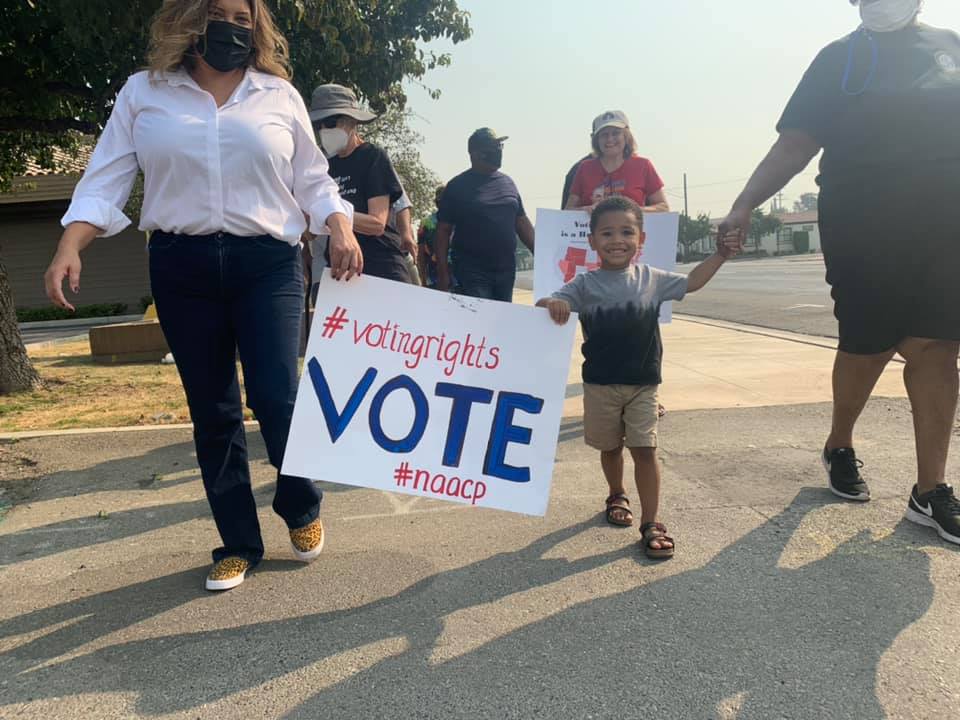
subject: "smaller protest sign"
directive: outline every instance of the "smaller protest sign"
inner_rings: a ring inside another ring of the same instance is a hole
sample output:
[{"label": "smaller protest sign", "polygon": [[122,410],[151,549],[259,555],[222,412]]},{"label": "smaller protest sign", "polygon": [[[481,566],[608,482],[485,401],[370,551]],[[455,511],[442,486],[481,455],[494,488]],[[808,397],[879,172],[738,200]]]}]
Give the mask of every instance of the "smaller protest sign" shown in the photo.
[{"label": "smaller protest sign", "polygon": [[[538,209],[536,221],[536,251],[534,259],[534,294],[537,299],[547,297],[579,274],[599,268],[599,258],[589,245],[589,213],[582,211],[565,211]],[[647,238],[633,262],[649,264],[654,267],[671,272],[675,270],[680,216],[676,213],[644,213],[644,230]],[[660,323],[670,323],[672,316],[672,303],[664,303],[661,308]]]}]

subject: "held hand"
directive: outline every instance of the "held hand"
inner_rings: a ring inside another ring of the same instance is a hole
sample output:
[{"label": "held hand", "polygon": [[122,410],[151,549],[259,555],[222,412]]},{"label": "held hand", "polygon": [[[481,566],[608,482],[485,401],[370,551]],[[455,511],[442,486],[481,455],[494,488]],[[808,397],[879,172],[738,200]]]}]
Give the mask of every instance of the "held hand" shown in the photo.
[{"label": "held hand", "polygon": [[559,325],[563,325],[567,323],[570,317],[570,313],[571,309],[569,304],[564,300],[551,298],[546,301],[545,306],[549,313],[552,320]]},{"label": "held hand", "polygon": [[725,235],[718,234],[716,242],[717,249],[717,253],[725,260],[729,259],[742,252],[744,244],[744,237],[742,231],[737,231],[729,232]]},{"label": "held hand", "polygon": [[726,236],[731,233],[739,232],[741,237],[744,238],[749,234],[752,216],[752,212],[748,209],[742,209],[734,208],[721,222],[718,227],[718,239]]},{"label": "held hand", "polygon": [[334,278],[348,280],[361,274],[363,269],[363,257],[361,248],[352,229],[347,226],[343,226],[335,229],[331,227],[331,234],[329,242],[329,248],[330,264]]},{"label": "held hand", "polygon": [[68,279],[70,289],[76,295],[79,291],[79,284],[81,268],[81,262],[79,252],[75,249],[60,247],[55,255],[44,276],[46,295],[54,305],[75,312],[75,307],[66,300],[63,291],[63,279]]}]

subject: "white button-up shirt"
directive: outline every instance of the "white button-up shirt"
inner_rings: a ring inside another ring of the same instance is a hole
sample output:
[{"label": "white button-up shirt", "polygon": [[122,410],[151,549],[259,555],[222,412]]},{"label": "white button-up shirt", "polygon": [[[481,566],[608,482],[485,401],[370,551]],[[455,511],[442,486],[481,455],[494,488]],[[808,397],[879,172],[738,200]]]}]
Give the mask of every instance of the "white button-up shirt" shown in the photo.
[{"label": "white button-up shirt", "polygon": [[249,69],[229,100],[219,109],[212,95],[201,89],[185,70],[150,77],[146,71],[133,75],[121,90],[107,124],[61,224],[83,221],[100,228],[103,236],[115,235],[131,223],[123,211],[139,168],[144,172],[144,194],[139,229],[198,235],[224,232],[240,236],[269,235],[295,245],[308,225],[303,213],[308,214],[312,233],[328,232],[323,225],[331,214],[341,213],[352,219],[352,205],[341,200],[337,184],[328,176],[328,162],[317,146],[308,114],[299,93],[286,80]]}]

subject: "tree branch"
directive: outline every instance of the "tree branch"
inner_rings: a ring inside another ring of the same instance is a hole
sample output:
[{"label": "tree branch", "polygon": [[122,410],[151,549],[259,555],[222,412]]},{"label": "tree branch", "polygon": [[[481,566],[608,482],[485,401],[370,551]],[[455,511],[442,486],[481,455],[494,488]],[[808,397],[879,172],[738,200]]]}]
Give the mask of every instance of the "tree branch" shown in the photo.
[{"label": "tree branch", "polygon": [[44,84],[44,90],[53,94],[71,96],[83,99],[92,100],[96,99],[95,95],[89,88],[81,87],[62,81],[51,81]]},{"label": "tree branch", "polygon": [[69,118],[51,119],[42,119],[19,116],[11,117],[0,117],[0,132],[15,132],[19,131],[51,133],[52,134],[75,130],[85,134],[99,134],[99,127],[96,123]]}]

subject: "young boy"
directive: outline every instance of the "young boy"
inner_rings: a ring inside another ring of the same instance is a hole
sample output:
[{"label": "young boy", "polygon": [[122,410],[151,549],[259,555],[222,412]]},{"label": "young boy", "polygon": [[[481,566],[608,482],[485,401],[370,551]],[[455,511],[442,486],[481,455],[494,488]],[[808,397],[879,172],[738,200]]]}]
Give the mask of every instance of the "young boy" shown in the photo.
[{"label": "young boy", "polygon": [[626,444],[633,458],[636,485],[641,505],[641,543],[647,557],[665,559],[674,555],[674,541],[668,536],[666,527],[657,520],[659,499],[660,475],[656,453],[658,417],[658,387],[661,382],[662,346],[658,320],[661,304],[702,288],[725,261],[739,250],[740,239],[732,237],[718,243],[718,252],[697,266],[687,277],[632,262],[644,240],[642,209],[626,197],[613,197],[600,202],[591,213],[589,242],[600,258],[601,268],[581,275],[536,305],[547,308],[553,320],[559,324],[567,323],[571,310],[579,313],[583,329],[584,430],[586,443],[601,452],[601,465],[610,490],[606,503],[606,519],[611,525],[630,526],[634,522],[623,480],[623,448]]}]

